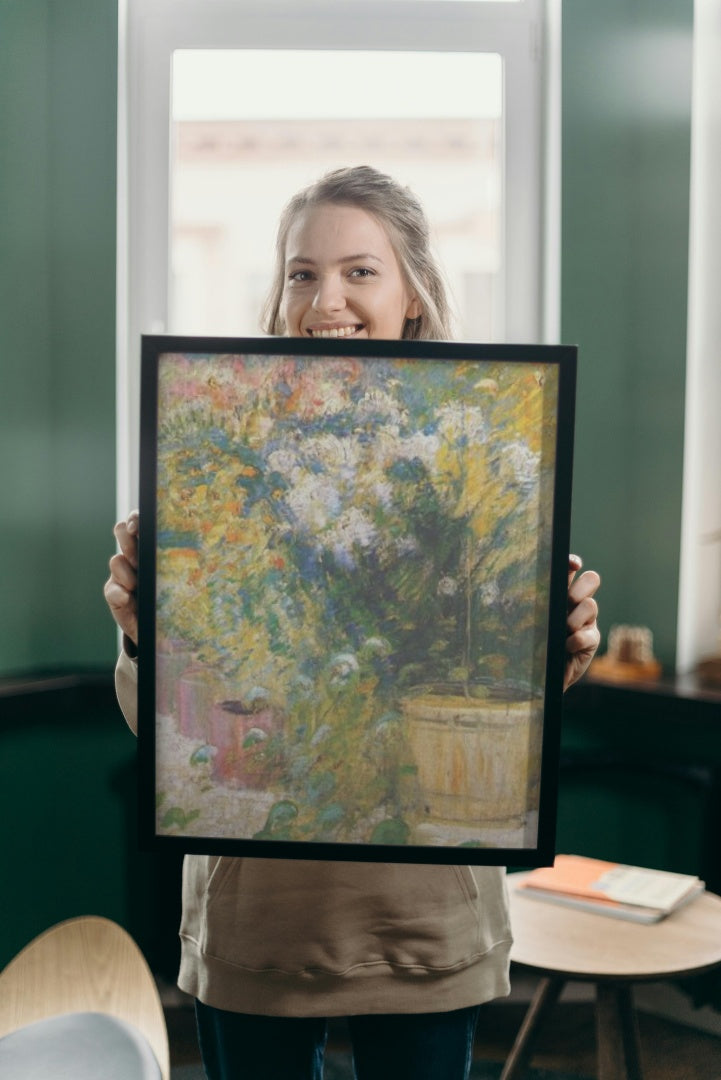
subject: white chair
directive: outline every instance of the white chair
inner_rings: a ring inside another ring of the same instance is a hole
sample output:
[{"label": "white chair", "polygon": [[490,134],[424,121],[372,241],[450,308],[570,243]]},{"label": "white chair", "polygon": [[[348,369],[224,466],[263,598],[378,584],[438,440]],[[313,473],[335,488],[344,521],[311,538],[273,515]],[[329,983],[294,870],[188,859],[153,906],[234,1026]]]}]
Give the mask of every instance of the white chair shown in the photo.
[{"label": "white chair", "polygon": [[155,982],[141,951],[125,930],[110,920],[94,916],[84,916],[57,924],[34,939],[0,972],[0,1076],[18,1080],[166,1080],[170,1080],[169,1050],[165,1018]]}]

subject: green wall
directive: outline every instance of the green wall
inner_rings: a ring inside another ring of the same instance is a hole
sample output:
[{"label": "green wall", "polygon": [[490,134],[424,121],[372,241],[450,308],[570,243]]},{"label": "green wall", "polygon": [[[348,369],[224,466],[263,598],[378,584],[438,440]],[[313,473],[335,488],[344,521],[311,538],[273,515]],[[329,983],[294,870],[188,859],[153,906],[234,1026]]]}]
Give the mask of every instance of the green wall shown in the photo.
[{"label": "green wall", "polygon": [[671,669],[675,656],[683,446],[688,236],[692,19],[693,0],[568,0],[563,6],[562,341],[579,344],[579,376],[572,544],[604,578],[600,595],[602,631],[614,623],[644,624],[653,629],[657,656]]},{"label": "green wall", "polygon": [[0,675],[63,666],[78,668],[112,664],[116,636],[102,600],[102,584],[113,548],[115,423],[115,223],[117,0],[0,0],[0,418],[1,592]]}]

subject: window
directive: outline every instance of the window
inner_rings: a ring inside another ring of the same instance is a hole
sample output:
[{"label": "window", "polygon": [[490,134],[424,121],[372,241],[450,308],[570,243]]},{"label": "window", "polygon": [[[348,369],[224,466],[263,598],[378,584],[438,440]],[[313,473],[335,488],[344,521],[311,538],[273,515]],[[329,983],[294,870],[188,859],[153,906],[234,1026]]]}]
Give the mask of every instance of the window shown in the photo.
[{"label": "window", "polygon": [[[171,148],[169,327],[172,332],[257,334],[262,301],[271,278],[276,224],[289,195],[331,168],[368,162],[408,184],[419,195],[432,223],[436,250],[447,275],[458,315],[457,337],[493,341],[502,336],[502,62],[497,54],[290,50],[185,50],[174,53],[172,72],[173,137]],[[256,88],[266,82],[270,91],[258,102]]]},{"label": "window", "polygon": [[259,333],[258,314],[268,286],[274,231],[280,209],[297,189],[329,169],[364,160],[409,183],[425,203],[458,316],[458,337],[479,340],[553,340],[557,332],[556,294],[557,244],[554,228],[544,230],[544,179],[554,158],[547,154],[549,81],[544,60],[551,53],[554,0],[326,0],[305,0],[302,5],[281,0],[126,0],[120,6],[118,381],[118,504],[123,514],[136,500],[139,339],[143,332]]}]

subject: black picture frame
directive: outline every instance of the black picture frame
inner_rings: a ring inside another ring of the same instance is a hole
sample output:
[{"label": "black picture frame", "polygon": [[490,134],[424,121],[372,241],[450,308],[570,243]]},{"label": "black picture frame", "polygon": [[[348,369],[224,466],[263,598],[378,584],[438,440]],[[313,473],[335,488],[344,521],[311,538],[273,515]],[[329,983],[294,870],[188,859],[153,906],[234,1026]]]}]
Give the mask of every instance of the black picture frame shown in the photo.
[{"label": "black picture frame", "polygon": [[139,702],[140,838],[144,849],[283,858],[532,866],[553,862],[565,646],[576,367],[576,347],[331,339],[155,336],[142,338],[139,577]]}]

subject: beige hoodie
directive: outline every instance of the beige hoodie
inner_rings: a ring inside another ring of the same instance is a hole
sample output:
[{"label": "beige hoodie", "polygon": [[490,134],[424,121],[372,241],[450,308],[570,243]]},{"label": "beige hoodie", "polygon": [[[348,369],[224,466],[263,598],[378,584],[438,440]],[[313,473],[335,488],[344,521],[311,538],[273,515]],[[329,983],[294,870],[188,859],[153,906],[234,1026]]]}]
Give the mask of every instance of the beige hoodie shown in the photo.
[{"label": "beige hoodie", "polygon": [[[452,1010],[480,1003],[509,993],[508,969],[511,940],[504,869],[483,867],[245,858],[187,855],[184,862],[179,987],[207,1004],[226,1010],[278,1016],[332,1016],[378,1013],[415,1013]],[[121,708],[133,731],[137,726],[137,665],[123,652],[116,668],[116,687]]]}]

